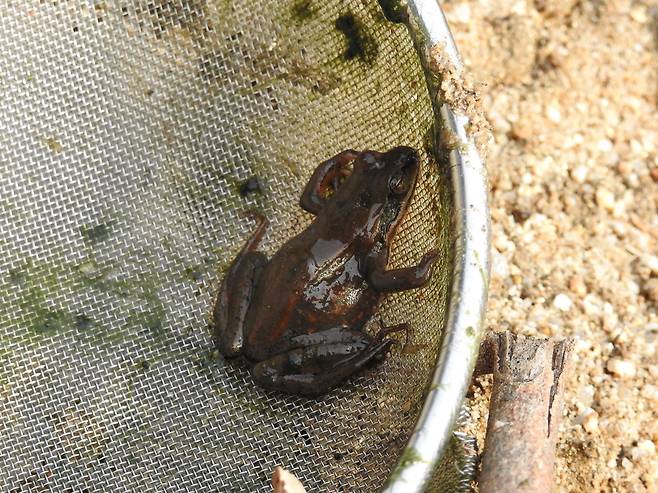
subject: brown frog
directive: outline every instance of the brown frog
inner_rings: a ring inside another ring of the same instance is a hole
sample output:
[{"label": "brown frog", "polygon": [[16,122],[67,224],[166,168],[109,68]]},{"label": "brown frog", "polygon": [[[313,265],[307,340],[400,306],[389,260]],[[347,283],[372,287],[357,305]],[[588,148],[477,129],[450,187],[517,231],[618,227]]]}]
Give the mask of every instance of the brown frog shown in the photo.
[{"label": "brown frog", "polygon": [[397,331],[408,331],[408,324],[381,328],[374,337],[362,331],[375,312],[384,294],[426,286],[438,254],[435,250],[426,253],[417,266],[387,271],[389,247],[398,225],[406,212],[417,181],[419,161],[416,151],[407,147],[397,147],[386,152],[347,150],[320,164],[314,172],[301,197],[300,206],[315,216],[314,221],[302,232],[285,243],[269,261],[257,247],[267,227],[267,220],[258,214],[256,229],[228,270],[222,284],[214,309],[215,338],[219,351],[226,356],[244,355],[252,364],[252,377],[262,387],[299,395],[317,395],[327,391],[374,360],[383,357],[394,341],[384,336]]}]

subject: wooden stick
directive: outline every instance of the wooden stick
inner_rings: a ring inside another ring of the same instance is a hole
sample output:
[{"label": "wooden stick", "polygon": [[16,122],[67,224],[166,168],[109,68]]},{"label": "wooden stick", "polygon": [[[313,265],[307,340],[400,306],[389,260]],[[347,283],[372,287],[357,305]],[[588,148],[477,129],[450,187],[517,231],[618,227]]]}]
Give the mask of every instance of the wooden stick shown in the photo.
[{"label": "wooden stick", "polygon": [[553,483],[556,439],[561,415],[565,370],[574,344],[573,339],[555,343],[551,340],[542,340],[502,333],[490,335],[482,344],[480,355],[476,364],[476,373],[483,374],[493,372],[494,378],[482,469],[479,478],[479,489],[481,493],[550,493]]}]

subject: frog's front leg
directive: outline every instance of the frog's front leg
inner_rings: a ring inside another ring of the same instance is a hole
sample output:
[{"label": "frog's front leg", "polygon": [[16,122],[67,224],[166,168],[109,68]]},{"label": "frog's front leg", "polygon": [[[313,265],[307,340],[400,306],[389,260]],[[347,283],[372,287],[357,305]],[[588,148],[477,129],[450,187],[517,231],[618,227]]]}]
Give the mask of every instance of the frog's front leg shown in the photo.
[{"label": "frog's front leg", "polygon": [[267,227],[268,223],[265,217],[256,214],[257,227],[229,268],[222,282],[213,311],[214,329],[214,336],[216,345],[220,352],[226,356],[235,356],[242,350],[244,337],[244,321],[251,302],[253,293],[263,267],[267,262],[266,256],[261,252],[255,251]]},{"label": "frog's front leg", "polygon": [[329,329],[331,330],[301,336],[291,339],[291,343],[303,345],[274,356],[255,365],[252,370],[253,379],[264,388],[300,395],[315,396],[326,392],[366,366],[372,360],[385,353],[395,341],[378,335],[373,338],[359,331],[342,328]]},{"label": "frog's front leg", "polygon": [[380,251],[369,256],[366,262],[366,274],[369,285],[378,292],[386,293],[402,291],[421,287],[425,286],[429,281],[434,263],[438,260],[438,250],[432,250],[426,253],[417,266],[390,270],[386,270],[388,254],[385,248]]},{"label": "frog's front leg", "polygon": [[346,150],[321,163],[315,170],[303,192],[300,201],[300,206],[307,211],[316,215],[320,212],[326,201],[325,195],[328,187],[332,185],[336,188],[339,178],[347,174],[347,167],[349,163],[357,157],[359,153],[353,150]]}]

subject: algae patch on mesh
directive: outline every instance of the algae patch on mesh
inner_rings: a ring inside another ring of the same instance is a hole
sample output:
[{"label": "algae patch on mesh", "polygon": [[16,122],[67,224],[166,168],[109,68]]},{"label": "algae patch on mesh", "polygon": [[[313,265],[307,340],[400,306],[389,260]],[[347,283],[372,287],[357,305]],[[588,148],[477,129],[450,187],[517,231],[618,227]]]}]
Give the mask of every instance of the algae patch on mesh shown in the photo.
[{"label": "algae patch on mesh", "polygon": [[45,142],[48,147],[53,153],[58,154],[62,152],[63,151],[63,147],[59,140],[54,137],[49,137],[45,139]]},{"label": "algae patch on mesh", "polygon": [[389,482],[393,482],[397,480],[404,469],[415,463],[420,462],[424,462],[424,460],[420,454],[413,448],[406,448],[400,457],[398,465],[394,471],[389,478]]},{"label": "algae patch on mesh", "polygon": [[291,9],[291,14],[293,19],[298,22],[304,21],[310,19],[315,16],[317,12],[311,0],[297,0],[293,2]]},{"label": "algae patch on mesh", "polygon": [[117,303],[129,302],[130,307],[126,309],[127,316],[120,332],[123,337],[140,329],[150,329],[154,335],[158,336],[166,316],[166,309],[160,297],[161,285],[157,279],[135,275],[125,278],[117,278],[111,266],[99,264],[92,256],[77,263],[63,261],[46,263],[28,259],[10,268],[0,280],[0,295],[3,299],[14,300],[0,315],[0,323],[4,326],[22,328],[27,332],[17,340],[32,341],[34,337],[38,338],[77,329],[85,332],[102,327],[101,322],[89,315],[94,311],[92,306],[74,306],[62,302],[65,293],[75,292],[81,295],[92,290],[102,299],[114,299]]},{"label": "algae patch on mesh", "polygon": [[372,63],[376,57],[378,50],[378,45],[374,38],[369,34],[364,25],[353,13],[348,11],[337,18],[335,22],[335,28],[344,35],[346,46],[342,56],[346,60],[359,59],[367,63]]},{"label": "algae patch on mesh", "polygon": [[47,269],[42,266],[36,265],[30,258],[20,265],[11,268],[5,278],[5,282],[0,285],[0,292],[3,298],[10,299],[18,294],[15,306],[19,308],[20,312],[14,316],[6,315],[2,317],[2,324],[7,326],[18,324],[25,327],[34,335],[44,335],[54,333],[73,326],[73,316],[66,310],[56,305],[52,301],[60,290],[61,276],[57,269]]},{"label": "algae patch on mesh", "polygon": [[110,236],[111,228],[113,223],[102,223],[95,226],[84,225],[80,227],[80,233],[85,240],[91,243],[96,243],[102,241],[106,239]]}]

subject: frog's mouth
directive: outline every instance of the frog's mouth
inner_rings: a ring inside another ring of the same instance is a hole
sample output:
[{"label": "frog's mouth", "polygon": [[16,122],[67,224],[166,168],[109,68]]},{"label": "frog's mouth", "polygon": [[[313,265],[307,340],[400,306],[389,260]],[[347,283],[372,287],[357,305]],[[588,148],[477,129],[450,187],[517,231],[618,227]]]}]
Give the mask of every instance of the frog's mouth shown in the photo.
[{"label": "frog's mouth", "polygon": [[400,217],[401,205],[398,201],[392,200],[387,200],[384,206],[381,222],[381,233],[383,237],[388,236],[392,229],[394,229],[398,222],[398,218]]}]

